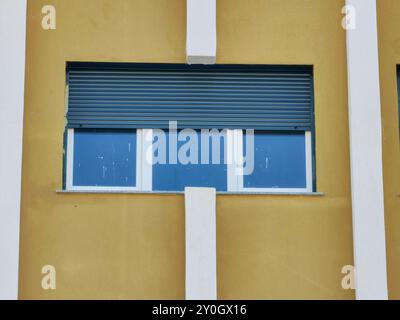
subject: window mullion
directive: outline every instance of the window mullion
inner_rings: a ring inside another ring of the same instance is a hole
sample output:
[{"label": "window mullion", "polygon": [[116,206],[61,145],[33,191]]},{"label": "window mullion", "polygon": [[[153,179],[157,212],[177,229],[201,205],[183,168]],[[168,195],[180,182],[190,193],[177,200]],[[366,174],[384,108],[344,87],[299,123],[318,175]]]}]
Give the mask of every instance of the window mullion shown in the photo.
[{"label": "window mullion", "polygon": [[73,190],[73,171],[74,151],[74,129],[67,129],[67,140],[66,161],[66,186],[67,190]]},{"label": "window mullion", "polygon": [[153,162],[152,159],[153,152],[152,148],[153,136],[153,129],[142,129],[141,146],[140,156],[141,160],[141,172],[140,172],[142,179],[141,187],[141,191],[152,191]]},{"label": "window mullion", "polygon": [[137,129],[136,132],[136,140],[137,138],[136,147],[136,187],[138,191],[142,191],[142,163],[143,161],[142,157],[143,131],[142,129]]},{"label": "window mullion", "polygon": [[239,192],[245,191],[243,190],[243,186],[244,176],[243,178],[244,170],[244,162],[243,141],[243,130],[235,130],[236,137],[235,148],[235,173],[237,181],[237,191],[241,191]]},{"label": "window mullion", "polygon": [[306,131],[308,132],[305,132],[305,143],[306,151],[305,149],[306,159],[306,186],[307,192],[312,192],[313,190],[313,176],[312,151],[312,134],[310,131]]},{"label": "window mullion", "polygon": [[234,138],[235,134],[235,130],[227,130],[226,136],[227,138],[226,156],[225,154],[227,165],[227,191],[229,192],[233,192],[237,191],[237,179],[235,173],[235,140]]}]

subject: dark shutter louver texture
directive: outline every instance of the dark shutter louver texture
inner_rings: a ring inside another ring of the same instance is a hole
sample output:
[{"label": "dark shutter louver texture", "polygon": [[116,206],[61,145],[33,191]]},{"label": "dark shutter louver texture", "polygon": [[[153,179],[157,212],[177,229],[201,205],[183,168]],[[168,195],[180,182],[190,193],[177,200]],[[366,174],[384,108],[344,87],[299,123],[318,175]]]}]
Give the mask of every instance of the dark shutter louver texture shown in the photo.
[{"label": "dark shutter louver texture", "polygon": [[67,69],[68,74],[69,94],[67,120],[68,128],[168,128],[169,121],[178,121],[178,128],[214,128],[270,130],[311,130],[313,125],[313,82],[312,69],[307,67],[279,66],[281,67],[227,65],[197,66],[162,64],[83,63],[69,63]]}]

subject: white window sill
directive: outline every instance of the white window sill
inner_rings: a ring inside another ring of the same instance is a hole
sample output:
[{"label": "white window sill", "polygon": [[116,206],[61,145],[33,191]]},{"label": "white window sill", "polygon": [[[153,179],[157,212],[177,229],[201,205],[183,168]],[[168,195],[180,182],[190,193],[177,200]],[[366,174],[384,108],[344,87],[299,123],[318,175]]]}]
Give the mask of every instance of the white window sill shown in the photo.
[{"label": "white window sill", "polygon": [[[124,190],[119,191],[109,190],[110,191],[96,190],[57,190],[56,193],[61,194],[134,194],[141,195],[139,194],[148,195],[156,195],[158,194],[163,195],[167,194],[168,195],[183,195],[185,192],[170,191],[172,192],[166,191],[122,191]],[[251,191],[253,192],[217,192],[217,195],[260,195],[283,196],[324,196],[325,194],[321,192],[265,192],[259,191],[261,192],[257,192]]]}]

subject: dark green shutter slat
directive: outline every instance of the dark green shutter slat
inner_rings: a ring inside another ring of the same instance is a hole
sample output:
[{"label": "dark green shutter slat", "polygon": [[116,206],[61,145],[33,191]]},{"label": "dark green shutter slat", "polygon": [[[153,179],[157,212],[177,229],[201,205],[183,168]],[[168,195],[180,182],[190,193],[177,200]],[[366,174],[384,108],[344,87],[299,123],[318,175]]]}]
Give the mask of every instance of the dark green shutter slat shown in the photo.
[{"label": "dark green shutter slat", "polygon": [[312,130],[313,114],[312,69],[307,67],[277,66],[248,66],[230,65],[196,66],[165,64],[144,64],[68,63],[69,100],[67,116],[68,128],[168,128],[169,121],[178,121],[179,128],[233,128],[264,130]]}]

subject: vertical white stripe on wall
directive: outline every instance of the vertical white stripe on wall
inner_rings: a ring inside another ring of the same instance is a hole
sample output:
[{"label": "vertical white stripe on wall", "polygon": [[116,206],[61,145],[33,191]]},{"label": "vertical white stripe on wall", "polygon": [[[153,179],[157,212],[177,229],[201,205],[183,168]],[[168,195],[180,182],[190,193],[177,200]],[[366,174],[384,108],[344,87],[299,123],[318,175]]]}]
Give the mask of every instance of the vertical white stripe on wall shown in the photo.
[{"label": "vertical white stripe on wall", "polygon": [[384,209],[382,164],[382,144],[380,98],[379,70],[376,4],[376,0],[347,0],[347,5],[355,7],[356,25],[354,30],[347,30],[348,81],[349,93],[349,114],[352,198],[353,218],[353,235],[356,275],[356,297],[361,300],[368,299],[388,299],[387,287]]},{"label": "vertical white stripe on wall", "polygon": [[24,94],[25,62],[26,11],[26,0],[0,0],[0,7],[0,299],[12,300],[18,298],[19,232],[22,148],[23,116]]},{"label": "vertical white stripe on wall", "polygon": [[187,60],[188,64],[214,64],[216,61],[217,36],[216,31],[216,0],[187,0]]},{"label": "vertical white stripe on wall", "polygon": [[186,248],[186,300],[217,300],[217,276],[216,253],[216,190],[211,188],[185,188],[185,226]]}]

